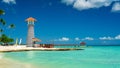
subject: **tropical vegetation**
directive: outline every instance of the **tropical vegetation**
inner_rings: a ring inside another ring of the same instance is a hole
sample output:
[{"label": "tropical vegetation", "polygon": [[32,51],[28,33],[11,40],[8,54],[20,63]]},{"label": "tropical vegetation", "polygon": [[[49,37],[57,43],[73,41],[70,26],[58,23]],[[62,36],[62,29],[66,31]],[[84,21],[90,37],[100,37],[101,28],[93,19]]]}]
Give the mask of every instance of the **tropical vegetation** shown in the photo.
[{"label": "tropical vegetation", "polygon": [[14,39],[10,38],[4,34],[2,34],[0,38],[0,42],[2,42],[2,45],[6,45],[11,42],[14,42]]},{"label": "tropical vegetation", "polygon": [[[5,45],[11,42],[14,42],[14,39],[10,38],[6,35],[4,33],[5,29],[3,29],[8,27],[7,25],[6,27],[6,21],[2,18],[0,18],[0,42],[4,44]],[[5,11],[1,9],[0,10],[0,16],[5,14]],[[14,28],[16,26],[14,24],[10,24],[9,27],[9,28]]]}]

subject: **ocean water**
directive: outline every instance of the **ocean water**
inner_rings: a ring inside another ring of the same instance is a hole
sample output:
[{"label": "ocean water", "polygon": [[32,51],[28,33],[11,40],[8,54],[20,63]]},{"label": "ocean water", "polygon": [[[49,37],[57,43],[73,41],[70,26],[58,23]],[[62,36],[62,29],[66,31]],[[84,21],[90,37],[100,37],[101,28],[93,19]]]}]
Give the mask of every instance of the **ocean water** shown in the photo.
[{"label": "ocean water", "polygon": [[[37,66],[39,68],[120,68],[120,46],[92,46],[90,47],[85,47],[84,50],[70,51],[32,51],[18,52],[14,52],[4,53],[4,57],[15,60],[16,61],[18,61],[22,63],[29,63],[29,64]],[[68,47],[67,45],[66,47]],[[69,47],[70,49],[70,46]]]}]

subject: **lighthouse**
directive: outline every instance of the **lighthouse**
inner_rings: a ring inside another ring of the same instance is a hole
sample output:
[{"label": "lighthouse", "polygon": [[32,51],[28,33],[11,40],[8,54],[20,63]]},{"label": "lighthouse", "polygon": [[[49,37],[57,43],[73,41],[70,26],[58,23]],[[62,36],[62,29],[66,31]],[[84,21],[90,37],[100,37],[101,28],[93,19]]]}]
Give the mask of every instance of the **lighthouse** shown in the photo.
[{"label": "lighthouse", "polygon": [[34,39],[34,24],[36,21],[36,19],[32,17],[30,17],[25,20],[27,22],[28,26],[27,41],[27,47],[33,47],[34,45],[32,44],[34,44],[32,40],[33,37]]}]

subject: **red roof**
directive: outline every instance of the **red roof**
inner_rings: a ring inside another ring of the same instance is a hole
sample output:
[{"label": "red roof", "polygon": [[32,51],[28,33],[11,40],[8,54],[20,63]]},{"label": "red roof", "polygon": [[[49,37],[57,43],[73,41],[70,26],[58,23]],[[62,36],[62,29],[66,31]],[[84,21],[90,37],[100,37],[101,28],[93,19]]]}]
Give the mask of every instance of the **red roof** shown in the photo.
[{"label": "red roof", "polygon": [[86,43],[85,42],[81,42],[80,45],[86,45]]},{"label": "red roof", "polygon": [[41,40],[37,38],[32,38],[32,41],[39,42],[41,42]]},{"label": "red roof", "polygon": [[28,18],[24,21],[31,22],[35,22],[37,20],[35,18],[31,17]]}]

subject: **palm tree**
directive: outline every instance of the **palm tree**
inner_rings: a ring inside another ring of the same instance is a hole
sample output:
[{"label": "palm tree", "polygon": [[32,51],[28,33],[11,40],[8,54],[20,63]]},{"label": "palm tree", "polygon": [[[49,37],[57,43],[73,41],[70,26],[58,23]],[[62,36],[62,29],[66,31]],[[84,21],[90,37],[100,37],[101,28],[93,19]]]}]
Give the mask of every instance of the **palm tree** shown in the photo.
[{"label": "palm tree", "polygon": [[[14,24],[10,24],[9,27],[10,31],[10,35],[9,36],[11,36],[11,34],[14,34],[14,31],[13,33],[15,26]],[[11,29],[12,29],[12,30],[11,31]]]},{"label": "palm tree", "polygon": [[4,30],[3,25],[4,27],[6,24],[5,20],[1,18],[0,21],[0,22],[3,26],[1,26],[0,31],[1,34]]},{"label": "palm tree", "polygon": [[0,29],[1,34],[3,31],[3,29]]},{"label": "palm tree", "polygon": [[4,10],[1,10],[0,8],[0,15],[4,15],[5,14]]},{"label": "palm tree", "polygon": [[10,27],[11,28],[15,28],[15,25],[14,24],[10,24],[9,28]]},{"label": "palm tree", "polygon": [[1,18],[0,21],[3,26],[7,25],[6,24],[5,20]]},{"label": "palm tree", "polygon": [[[4,27],[6,24],[6,23],[4,19],[0,18],[0,22]],[[0,9],[0,15],[4,15],[5,13],[5,11]],[[1,33],[4,31],[1,27],[0,32]]]},{"label": "palm tree", "polygon": [[[0,31],[1,35],[0,38],[0,42],[7,43],[15,41],[11,38],[10,38],[4,34],[1,33],[5,30],[3,29],[7,27],[6,26],[5,25],[6,25],[6,21],[4,19],[0,18],[0,22],[1,24],[0,25],[3,25],[0,27]],[[0,9],[0,15],[4,15],[5,13],[5,11]],[[16,26],[14,24],[10,24],[9,27],[10,28],[14,28]],[[4,26],[5,26],[5,27],[2,27]]]}]

